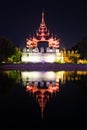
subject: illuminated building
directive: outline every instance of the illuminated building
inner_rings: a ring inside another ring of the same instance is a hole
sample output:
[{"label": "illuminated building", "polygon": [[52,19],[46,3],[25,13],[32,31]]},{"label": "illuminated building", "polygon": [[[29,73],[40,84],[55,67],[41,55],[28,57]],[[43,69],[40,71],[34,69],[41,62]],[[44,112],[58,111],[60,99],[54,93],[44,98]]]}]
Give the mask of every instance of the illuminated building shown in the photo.
[{"label": "illuminated building", "polygon": [[57,60],[58,61],[59,59],[60,63],[63,63],[63,55],[59,50],[60,39],[53,36],[47,28],[47,27],[45,23],[44,16],[44,12],[42,12],[42,19],[38,30],[36,31],[35,36],[27,38],[26,41],[26,46],[23,50],[21,60],[23,62],[49,62],[53,63]]}]

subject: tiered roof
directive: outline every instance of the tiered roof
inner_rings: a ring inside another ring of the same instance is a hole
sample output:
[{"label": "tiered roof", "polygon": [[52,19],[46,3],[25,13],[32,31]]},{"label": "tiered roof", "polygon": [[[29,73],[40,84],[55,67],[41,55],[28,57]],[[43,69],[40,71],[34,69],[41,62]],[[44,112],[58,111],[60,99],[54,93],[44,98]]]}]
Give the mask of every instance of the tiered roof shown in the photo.
[{"label": "tiered roof", "polygon": [[46,26],[44,18],[44,12],[42,12],[42,20],[40,24],[39,28],[36,32],[36,36],[34,38],[34,35],[31,39],[31,37],[28,39],[26,39],[26,47],[28,48],[32,47],[30,48],[37,47],[39,43],[39,42],[44,41],[48,42],[49,43],[49,47],[58,48],[59,48],[59,42],[60,40],[55,37],[51,36],[49,31]]}]

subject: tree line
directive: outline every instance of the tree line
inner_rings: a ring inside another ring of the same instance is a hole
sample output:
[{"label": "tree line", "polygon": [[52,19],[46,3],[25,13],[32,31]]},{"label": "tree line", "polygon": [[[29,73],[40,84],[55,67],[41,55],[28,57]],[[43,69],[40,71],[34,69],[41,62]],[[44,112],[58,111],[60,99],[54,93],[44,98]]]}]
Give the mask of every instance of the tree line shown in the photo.
[{"label": "tree line", "polygon": [[16,62],[20,61],[21,53],[18,47],[15,47],[14,43],[10,40],[4,36],[1,36],[0,39],[0,63],[3,62],[9,63],[12,62]]},{"label": "tree line", "polygon": [[85,37],[74,46],[70,49],[76,51],[77,50],[80,55],[81,60],[82,59],[86,59],[87,61],[87,36]]}]

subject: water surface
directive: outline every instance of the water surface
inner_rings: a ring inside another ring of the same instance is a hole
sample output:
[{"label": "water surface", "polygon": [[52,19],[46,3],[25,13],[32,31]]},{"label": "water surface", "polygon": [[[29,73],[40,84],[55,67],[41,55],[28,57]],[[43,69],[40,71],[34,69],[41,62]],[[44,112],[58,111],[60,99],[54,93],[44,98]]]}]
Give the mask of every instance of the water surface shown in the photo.
[{"label": "water surface", "polygon": [[19,71],[13,70],[15,71],[1,71],[0,74],[0,128],[9,128],[14,129],[12,128],[31,129],[41,129],[39,130],[46,129],[54,129],[58,130],[67,129],[80,129],[85,130],[86,128],[86,118],[87,113],[86,108],[86,101],[87,75],[87,71],[56,71],[58,72],[48,71]]}]

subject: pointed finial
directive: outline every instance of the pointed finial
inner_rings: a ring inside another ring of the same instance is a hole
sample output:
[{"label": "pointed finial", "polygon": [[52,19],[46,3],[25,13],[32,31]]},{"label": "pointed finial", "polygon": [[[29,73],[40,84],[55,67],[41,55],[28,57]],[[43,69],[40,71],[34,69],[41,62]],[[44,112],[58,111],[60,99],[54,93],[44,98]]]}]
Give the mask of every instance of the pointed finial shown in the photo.
[{"label": "pointed finial", "polygon": [[42,23],[44,23],[44,11],[42,11]]}]

